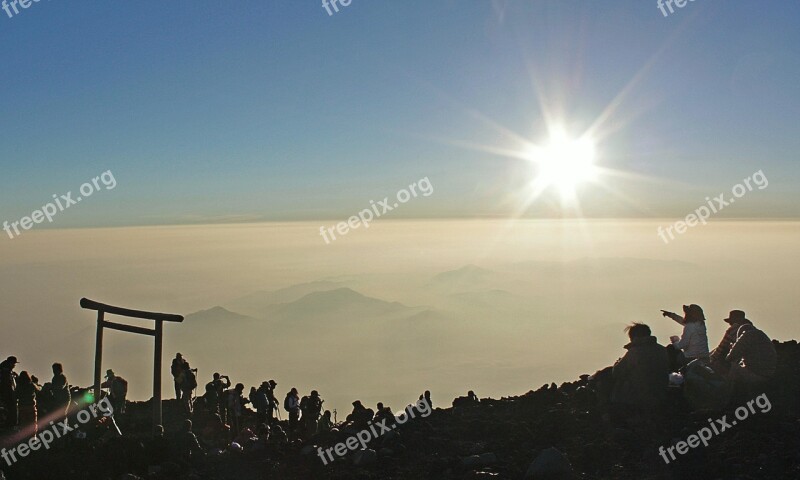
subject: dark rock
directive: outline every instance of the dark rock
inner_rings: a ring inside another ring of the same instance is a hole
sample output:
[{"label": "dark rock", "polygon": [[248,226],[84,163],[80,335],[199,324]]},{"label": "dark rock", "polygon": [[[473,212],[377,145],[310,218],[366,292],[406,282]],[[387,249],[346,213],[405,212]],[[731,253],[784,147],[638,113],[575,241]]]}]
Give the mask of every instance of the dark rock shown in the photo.
[{"label": "dark rock", "polygon": [[371,465],[377,461],[377,454],[374,450],[370,449],[363,450],[359,450],[353,454],[353,464],[361,467]]},{"label": "dark rock", "polygon": [[555,448],[551,447],[542,451],[534,460],[528,469],[525,475],[525,479],[538,480],[566,480],[575,478],[574,472],[572,466],[567,458],[562,452]]}]

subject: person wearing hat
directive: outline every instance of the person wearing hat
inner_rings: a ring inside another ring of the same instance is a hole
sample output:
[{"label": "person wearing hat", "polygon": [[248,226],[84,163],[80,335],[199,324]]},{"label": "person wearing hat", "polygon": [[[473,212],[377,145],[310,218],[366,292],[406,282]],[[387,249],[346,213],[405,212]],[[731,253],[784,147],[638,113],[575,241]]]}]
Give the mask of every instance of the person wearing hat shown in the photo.
[{"label": "person wearing hat", "polygon": [[18,422],[18,400],[16,395],[17,383],[17,373],[13,371],[18,362],[16,356],[9,356],[6,360],[0,363],[0,401],[5,407],[7,411],[6,427],[12,428],[17,426]]},{"label": "person wearing hat", "polygon": [[699,304],[683,305],[684,317],[662,309],[663,316],[670,318],[684,327],[681,337],[675,336],[670,337],[671,345],[668,349],[671,353],[673,369],[682,367],[694,360],[708,361],[709,354],[708,339],[704,313]]},{"label": "person wearing hat", "polygon": [[765,384],[775,376],[777,365],[777,353],[773,343],[768,335],[751,324],[744,324],[739,327],[736,340],[726,358],[731,365],[729,377],[738,393],[757,394]]},{"label": "person wearing hat", "polygon": [[256,424],[259,425],[267,423],[267,411],[269,403],[267,392],[270,386],[268,382],[264,381],[256,390],[254,386],[251,390],[250,400],[252,405],[256,408],[257,416],[257,420]]},{"label": "person wearing hat", "polygon": [[300,408],[302,412],[302,422],[305,433],[310,436],[316,434],[319,420],[322,410],[322,405],[323,401],[320,396],[317,390],[312,390],[309,396],[303,397],[300,403]]},{"label": "person wearing hat", "polygon": [[746,318],[745,312],[741,310],[732,310],[727,318],[723,319],[729,326],[717,348],[710,354],[710,364],[715,371],[722,374],[727,374],[730,369],[730,363],[726,359],[731,347],[736,341],[738,332],[741,326],[747,324],[752,325],[752,322]]},{"label": "person wearing hat", "polygon": [[293,387],[286,395],[284,402],[284,408],[289,414],[289,435],[295,433],[299,422],[300,414],[300,400],[298,390]]},{"label": "person wearing hat", "polygon": [[128,388],[128,382],[122,377],[115,375],[112,369],[108,369],[106,375],[105,374],[106,381],[101,384],[101,388],[108,388],[109,392],[109,396],[114,414],[121,414],[125,412],[126,399]]}]

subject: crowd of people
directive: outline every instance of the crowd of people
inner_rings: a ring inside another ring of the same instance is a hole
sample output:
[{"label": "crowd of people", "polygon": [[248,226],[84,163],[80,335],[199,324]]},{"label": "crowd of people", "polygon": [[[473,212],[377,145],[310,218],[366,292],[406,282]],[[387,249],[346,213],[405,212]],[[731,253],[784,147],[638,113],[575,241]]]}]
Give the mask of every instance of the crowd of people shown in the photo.
[{"label": "crowd of people", "polygon": [[718,346],[710,352],[704,311],[699,305],[683,305],[683,316],[662,309],[663,316],[672,319],[682,327],[681,335],[672,336],[668,345],[661,345],[653,335],[649,326],[641,323],[635,323],[626,328],[630,342],[624,348],[628,351],[613,367],[611,374],[610,402],[612,413],[618,418],[656,417],[664,411],[669,383],[680,384],[698,378],[720,387],[706,389],[712,395],[727,395],[728,402],[734,402],[747,397],[751,398],[763,392],[776,373],[777,353],[769,336],[755,326],[742,310],[734,310],[723,320],[728,326]]},{"label": "crowd of people", "polygon": [[[313,390],[307,395],[301,396],[297,388],[292,387],[284,396],[281,405],[276,389],[278,383],[274,380],[265,380],[258,386],[252,386],[245,397],[245,385],[241,383],[233,384],[229,376],[215,372],[201,394],[197,394],[197,370],[190,368],[189,363],[181,353],[177,353],[171,364],[170,368],[174,383],[175,397],[180,403],[185,418],[180,435],[181,441],[177,442],[180,458],[185,459],[210,451],[240,446],[255,438],[273,445],[283,445],[295,441],[305,440],[320,434],[342,431],[356,431],[366,428],[369,422],[394,419],[392,409],[379,402],[374,410],[365,406],[358,399],[352,403],[353,409],[343,422],[337,425],[332,411],[323,409],[324,401],[317,390]],[[430,402],[430,391],[425,391],[419,398]],[[286,411],[287,421],[283,422],[280,410]]]},{"label": "crowd of people", "polygon": [[24,370],[17,374],[16,369],[19,363],[16,356],[8,356],[0,365],[0,427],[16,431],[21,427],[30,427],[34,433],[38,432],[38,417],[45,413],[53,413],[62,417],[68,414],[72,404],[70,386],[64,373],[63,366],[59,363],[53,363],[52,368],[53,375],[51,381],[42,385],[37,377]]},{"label": "crowd of people", "polygon": [[[391,408],[379,402],[373,410],[357,399],[343,422],[338,425],[332,411],[323,409],[324,401],[316,389],[302,396],[296,388],[289,389],[280,404],[275,380],[266,380],[250,388],[246,396],[244,383],[233,384],[229,376],[214,372],[199,396],[197,372],[179,352],[170,365],[181,428],[168,441],[163,427],[158,425],[153,441],[154,453],[170,451],[186,465],[209,451],[243,448],[256,442],[278,448],[296,441],[301,442],[319,435],[343,432],[351,434],[365,429],[372,423],[393,423],[396,417]],[[689,382],[694,371],[701,369],[725,381],[735,395],[754,395],[761,392],[776,374],[777,353],[770,338],[753,324],[742,310],[733,310],[724,320],[728,327],[715,350],[709,349],[705,315],[700,305],[683,305],[683,316],[662,309],[663,316],[673,320],[683,328],[681,334],[671,337],[668,346],[660,345],[647,324],[635,323],[626,328],[630,342],[624,348],[628,351],[608,371],[607,401],[613,419],[654,418],[664,411],[669,385]],[[43,411],[66,416],[75,405],[71,398],[71,389],[61,363],[52,364],[53,377],[50,382],[40,385],[38,379],[26,371],[16,372],[18,358],[11,356],[0,364],[0,405],[4,414],[0,419],[3,427],[17,430],[30,427],[37,432],[37,416]],[[101,386],[106,390],[116,415],[125,415],[128,385],[126,380],[109,369]],[[466,396],[455,399],[452,406],[459,408],[478,404],[480,400],[472,390]],[[432,408],[430,390],[418,397]],[[287,413],[287,421],[281,419],[281,409]],[[169,444],[169,449],[158,447]]]}]

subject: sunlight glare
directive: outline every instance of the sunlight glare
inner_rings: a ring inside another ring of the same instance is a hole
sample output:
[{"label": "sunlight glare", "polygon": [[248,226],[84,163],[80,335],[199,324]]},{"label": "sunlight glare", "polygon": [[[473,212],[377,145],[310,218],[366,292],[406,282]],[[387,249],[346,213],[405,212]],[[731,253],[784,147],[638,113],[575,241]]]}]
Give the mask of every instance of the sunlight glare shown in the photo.
[{"label": "sunlight glare", "polygon": [[597,169],[595,165],[595,151],[594,142],[589,138],[585,136],[578,139],[572,139],[562,130],[556,130],[551,134],[548,145],[541,147],[537,146],[532,148],[529,157],[538,166],[538,173],[534,183],[537,190],[543,190],[552,187],[557,188],[563,198],[573,197],[578,186],[583,183],[595,180],[597,176]]}]

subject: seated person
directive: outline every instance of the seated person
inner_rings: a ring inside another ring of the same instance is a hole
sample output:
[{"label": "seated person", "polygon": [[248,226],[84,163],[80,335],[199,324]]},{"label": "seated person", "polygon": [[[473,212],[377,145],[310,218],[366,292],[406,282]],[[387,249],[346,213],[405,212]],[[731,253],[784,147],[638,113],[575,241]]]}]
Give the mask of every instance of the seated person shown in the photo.
[{"label": "seated person", "polygon": [[635,323],[626,328],[630,341],[625,347],[627,352],[614,366],[612,372],[613,385],[611,393],[612,418],[624,422],[633,417],[658,415],[664,407],[669,379],[669,362],[666,348],[658,343],[656,337],[652,336],[650,328],[645,324]]},{"label": "seated person", "polygon": [[366,428],[369,421],[373,420],[374,414],[372,409],[365,408],[359,399],[352,403],[353,407],[353,411],[347,416],[346,421],[348,425],[360,430]]},{"label": "seated person", "polygon": [[739,329],[744,324],[752,324],[752,322],[746,318],[745,312],[740,310],[733,310],[724,321],[729,325],[721,341],[718,346],[710,355],[710,366],[717,372],[724,375],[729,373],[731,364],[726,360],[732,346],[736,341]]},{"label": "seated person", "polygon": [[736,342],[732,346],[726,358],[731,364],[729,376],[735,388],[749,390],[760,387],[775,376],[777,364],[777,353],[771,339],[763,332],[751,324],[743,324],[739,329]]},{"label": "seated person", "polygon": [[676,370],[686,365],[694,360],[708,361],[709,353],[707,331],[704,313],[701,307],[695,304],[683,306],[684,316],[682,317],[674,313],[662,310],[662,314],[666,317],[671,319],[683,326],[682,336],[674,336],[670,338],[671,342],[670,350],[677,351],[674,359],[671,360],[671,369]]}]

